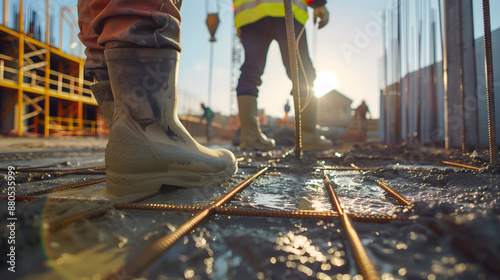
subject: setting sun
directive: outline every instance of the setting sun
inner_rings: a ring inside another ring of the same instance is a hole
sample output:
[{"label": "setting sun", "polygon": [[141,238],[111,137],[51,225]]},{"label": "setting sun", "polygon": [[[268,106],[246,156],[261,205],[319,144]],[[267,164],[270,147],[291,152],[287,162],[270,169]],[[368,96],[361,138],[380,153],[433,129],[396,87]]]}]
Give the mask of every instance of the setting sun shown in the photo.
[{"label": "setting sun", "polygon": [[339,83],[339,79],[338,78],[333,72],[329,71],[319,71],[318,70],[316,79],[314,83],[315,96],[320,97],[324,95],[334,89],[338,87]]}]

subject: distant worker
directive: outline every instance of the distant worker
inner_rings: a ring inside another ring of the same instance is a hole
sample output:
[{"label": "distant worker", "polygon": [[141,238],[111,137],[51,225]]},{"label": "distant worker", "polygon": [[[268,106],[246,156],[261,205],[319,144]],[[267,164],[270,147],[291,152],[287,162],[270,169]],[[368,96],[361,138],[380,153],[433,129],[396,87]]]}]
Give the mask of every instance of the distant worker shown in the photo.
[{"label": "distant worker", "polygon": [[209,144],[211,139],[210,134],[211,136],[211,126],[213,119],[215,115],[213,111],[208,107],[205,106],[204,103],[201,103],[201,107],[204,111],[203,115],[201,116],[200,121],[204,121],[202,120],[206,119],[206,130],[207,144]]},{"label": "distant worker", "polygon": [[371,116],[369,109],[364,100],[362,102],[355,111],[355,114],[353,118],[354,119],[358,118],[359,120],[360,129],[359,134],[360,132],[360,137],[364,142],[367,138],[367,119],[366,115],[367,113]]},{"label": "distant worker", "polygon": [[289,120],[289,115],[288,115],[291,109],[290,105],[289,104],[289,100],[287,100],[287,102],[284,107],[285,114],[285,118],[284,120],[285,122]]},{"label": "distant worker", "polygon": [[78,14],[80,31],[79,38],[87,48],[86,55],[85,72],[97,82],[91,88],[110,129],[110,135],[105,154],[107,183],[103,194],[112,199],[148,194],[158,191],[164,184],[189,188],[219,184],[231,178],[237,169],[237,163],[233,154],[227,150],[206,148],[195,141],[182,125],[177,116],[177,92],[176,85],[179,54],[181,50],[180,41],[180,14],[181,0],[158,1],[104,0],[78,0]]},{"label": "distant worker", "polygon": [[[241,73],[236,90],[238,99],[238,104],[241,128],[240,145],[241,149],[270,150],[275,147],[274,139],[267,138],[262,132],[260,128],[257,106],[258,88],[262,83],[261,77],[264,71],[269,46],[274,39],[278,42],[282,56],[282,60],[289,78],[291,77],[284,13],[284,6],[282,1],[234,0],[235,25],[239,32],[241,41],[245,52],[245,60],[241,68]],[[295,22],[295,34],[298,39],[298,50],[304,69],[299,66],[299,81],[302,104],[302,142],[304,151],[331,149],[332,145],[325,137],[318,134],[316,129],[317,113],[317,99],[313,94],[312,86],[316,76],[308,51],[307,41],[305,32],[298,36],[304,29],[304,25],[308,17],[307,6],[314,8],[314,23],[319,18],[319,28],[325,27],[330,16],[325,6],[327,0],[297,0],[293,2]],[[308,96],[312,97],[307,107],[305,105]]]}]

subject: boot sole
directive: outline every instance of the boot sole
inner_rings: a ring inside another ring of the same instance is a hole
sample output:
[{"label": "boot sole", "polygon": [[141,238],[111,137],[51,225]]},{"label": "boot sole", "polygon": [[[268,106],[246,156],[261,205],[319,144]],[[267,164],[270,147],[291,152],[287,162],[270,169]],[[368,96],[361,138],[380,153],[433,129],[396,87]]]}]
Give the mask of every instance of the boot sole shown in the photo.
[{"label": "boot sole", "polygon": [[230,180],[237,170],[237,164],[233,168],[212,174],[200,174],[199,172],[177,171],[173,174],[164,172],[156,172],[136,174],[123,174],[107,171],[107,183],[104,195],[111,199],[121,198],[125,196],[136,195],[141,195],[158,191],[163,186],[172,186],[184,188],[194,188],[203,187],[211,185],[218,185],[226,181]]}]

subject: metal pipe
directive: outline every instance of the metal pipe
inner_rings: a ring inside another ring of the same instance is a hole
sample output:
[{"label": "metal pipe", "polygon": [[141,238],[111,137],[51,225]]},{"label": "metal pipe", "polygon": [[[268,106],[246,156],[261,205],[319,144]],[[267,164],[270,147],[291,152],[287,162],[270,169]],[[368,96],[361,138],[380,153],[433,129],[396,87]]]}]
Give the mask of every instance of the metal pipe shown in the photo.
[{"label": "metal pipe", "polygon": [[288,49],[291,75],[293,87],[294,110],[295,112],[295,154],[296,158],[301,158],[302,142],[301,119],[300,89],[299,91],[299,80],[298,76],[297,55],[295,40],[295,36],[294,19],[292,7],[292,0],[283,0],[284,4],[286,29],[288,44]]},{"label": "metal pipe", "polygon": [[339,200],[332,186],[331,182],[325,174],[324,182],[330,197],[332,203],[339,213],[339,216],[341,223],[346,235],[355,260],[357,268],[364,279],[372,280],[373,279],[381,279],[380,274],[370,258],[369,257],[359,237],[352,224],[352,222],[348,215],[344,212],[342,208]]},{"label": "metal pipe", "polygon": [[482,0],[483,11],[484,33],[485,68],[486,87],[487,101],[488,123],[489,140],[490,158],[490,163],[496,163],[497,157],[496,130],[495,111],[494,88],[493,63],[492,52],[492,43],[490,21],[490,15],[489,0]]},{"label": "metal pipe", "polygon": [[246,187],[256,178],[269,169],[266,167],[248,178],[228,193],[220,198],[215,202],[207,207],[196,215],[180,226],[173,232],[162,237],[155,242],[150,246],[141,252],[121,267],[114,270],[103,279],[120,279],[122,275],[134,276],[139,274],[163,254],[167,250],[177,242],[181,238],[189,233],[201,223],[214,214],[218,208],[228,201],[237,193]]}]

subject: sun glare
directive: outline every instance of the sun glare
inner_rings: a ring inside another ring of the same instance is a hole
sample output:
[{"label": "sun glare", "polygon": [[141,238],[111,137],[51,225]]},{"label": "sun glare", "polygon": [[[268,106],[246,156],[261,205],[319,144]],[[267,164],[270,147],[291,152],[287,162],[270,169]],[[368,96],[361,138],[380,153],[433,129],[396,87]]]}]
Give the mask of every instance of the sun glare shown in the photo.
[{"label": "sun glare", "polygon": [[332,90],[337,88],[339,84],[339,80],[338,78],[333,72],[329,71],[319,71],[318,70],[316,79],[314,83],[315,96],[320,97],[326,94]]}]

